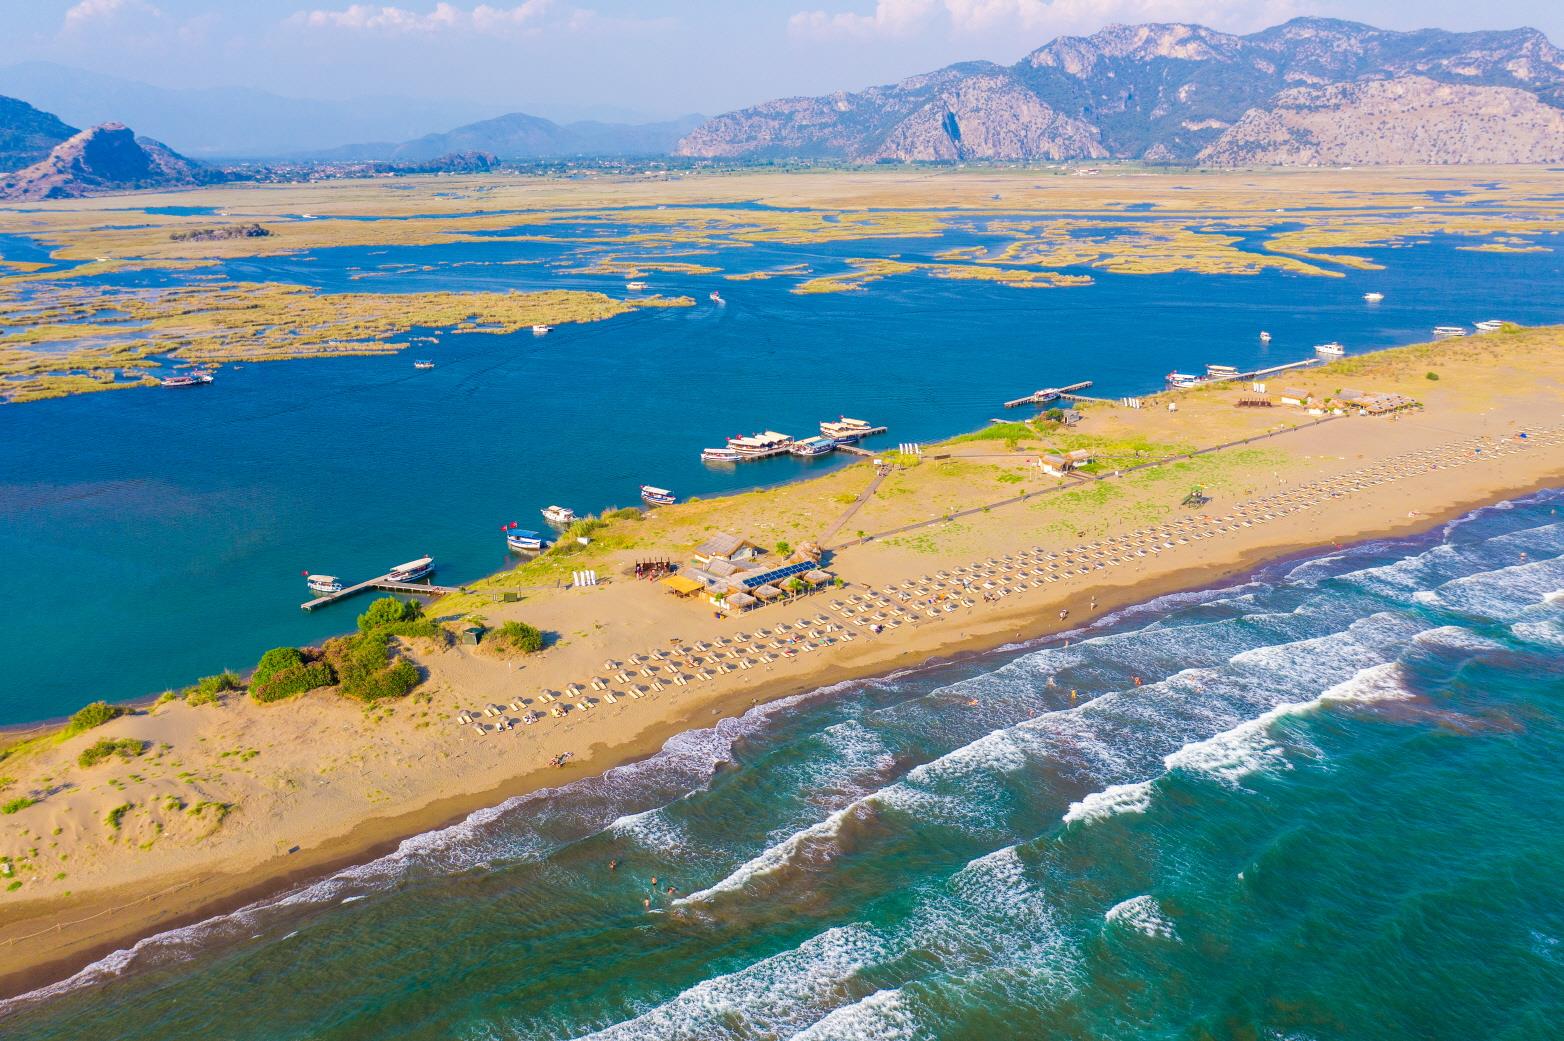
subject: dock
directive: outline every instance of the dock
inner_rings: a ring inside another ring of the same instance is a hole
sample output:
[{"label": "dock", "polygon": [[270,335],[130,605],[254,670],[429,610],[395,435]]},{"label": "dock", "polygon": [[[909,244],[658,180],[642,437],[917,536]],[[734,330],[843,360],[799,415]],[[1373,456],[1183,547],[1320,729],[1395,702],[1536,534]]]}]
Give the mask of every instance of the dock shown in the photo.
[{"label": "dock", "polygon": [[1073,392],[1083,390],[1092,386],[1092,381],[1088,380],[1062,387],[1040,389],[1024,397],[1004,402],[1004,407],[1008,409],[1030,405],[1044,405],[1060,398],[1070,398]]},{"label": "dock", "polygon": [[327,594],[301,604],[301,609],[311,611],[369,590],[415,595],[436,596],[462,592],[463,588],[427,584],[392,581],[388,574],[346,587],[339,591]]},{"label": "dock", "polygon": [[866,458],[872,458],[878,454],[853,445],[838,443],[835,450]]}]

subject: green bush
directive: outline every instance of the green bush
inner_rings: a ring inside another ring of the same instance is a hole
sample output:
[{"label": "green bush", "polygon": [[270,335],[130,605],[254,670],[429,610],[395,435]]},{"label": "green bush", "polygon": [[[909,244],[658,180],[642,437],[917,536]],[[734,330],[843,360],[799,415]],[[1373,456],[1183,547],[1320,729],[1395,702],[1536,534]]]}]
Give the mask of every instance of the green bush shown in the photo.
[{"label": "green bush", "polygon": [[144,754],[148,744],[140,740],[127,738],[117,740],[105,738],[99,740],[81,752],[78,757],[78,764],[85,769],[116,755],[125,760]]},{"label": "green bush", "polygon": [[792,548],[789,542],[785,540],[780,540],[775,545],[775,550],[778,555],[785,558],[791,553]]},{"label": "green bush", "polygon": [[1426,373],[1426,379],[1432,381],[1438,381],[1440,378],[1436,372],[1430,371]]},{"label": "green bush", "polygon": [[0,805],[0,813],[8,815],[16,813],[32,805],[36,804],[37,800],[31,797],[23,796]]},{"label": "green bush", "polygon": [[258,663],[251,677],[252,686],[263,683],[274,674],[306,664],[306,658],[298,648],[285,646],[271,649],[264,653]]},{"label": "green bush", "polygon": [[366,632],[386,626],[418,621],[422,616],[422,608],[417,602],[400,600],[394,597],[382,597],[373,602],[370,606],[358,619],[358,627],[361,632]]},{"label": "green bush", "polygon": [[101,700],[85,706],[72,715],[66,727],[66,736],[82,732],[102,725],[128,713],[129,708],[109,704]]},{"label": "green bush", "polygon": [[640,509],[633,507],[610,509],[603,514],[603,519],[611,521],[626,520],[641,520],[644,515]]},{"label": "green bush", "polygon": [[367,702],[406,696],[422,679],[416,667],[403,659],[392,664],[389,646],[392,634],[387,627],[377,631],[341,638],[328,642],[325,649],[327,660],[335,671],[342,694]]},{"label": "green bush", "polygon": [[510,646],[523,653],[536,653],[545,647],[545,638],[542,632],[529,624],[517,621],[509,621],[500,626],[490,638]]},{"label": "green bush", "polygon": [[252,699],[261,703],[269,703],[298,695],[318,688],[332,685],[335,681],[335,676],[330,665],[323,661],[314,661],[275,671],[259,682],[252,682],[249,693]]}]

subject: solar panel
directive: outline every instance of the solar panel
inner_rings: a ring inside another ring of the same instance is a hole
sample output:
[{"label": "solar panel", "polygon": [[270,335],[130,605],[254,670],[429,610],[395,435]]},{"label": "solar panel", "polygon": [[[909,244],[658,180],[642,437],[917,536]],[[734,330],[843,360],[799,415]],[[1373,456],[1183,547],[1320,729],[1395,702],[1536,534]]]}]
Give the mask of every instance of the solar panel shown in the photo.
[{"label": "solar panel", "polygon": [[787,579],[814,569],[817,565],[812,562],[802,562],[793,564],[758,575],[747,577],[742,580],[743,586],[748,589],[753,589],[766,584],[773,584]]}]

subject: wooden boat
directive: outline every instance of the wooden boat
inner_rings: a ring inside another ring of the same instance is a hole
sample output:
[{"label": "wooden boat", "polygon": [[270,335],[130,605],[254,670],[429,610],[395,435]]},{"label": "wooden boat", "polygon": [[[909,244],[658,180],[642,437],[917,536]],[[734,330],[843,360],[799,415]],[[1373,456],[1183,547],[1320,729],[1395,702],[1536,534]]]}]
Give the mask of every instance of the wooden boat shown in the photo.
[{"label": "wooden boat", "polygon": [[643,485],[640,489],[641,498],[650,505],[671,505],[677,501],[675,494],[670,490],[647,485]]},{"label": "wooden boat", "polygon": [[387,576],[388,580],[396,582],[413,582],[427,577],[434,571],[434,560],[430,557],[426,556],[399,565],[391,569]]},{"label": "wooden boat", "polygon": [[505,537],[508,546],[511,550],[527,552],[541,550],[544,546],[546,540],[538,532],[520,529],[507,530]]},{"label": "wooden boat", "polygon": [[160,386],[171,388],[180,388],[206,385],[215,382],[212,374],[205,372],[196,372],[188,374],[183,374],[159,379]]},{"label": "wooden boat", "polygon": [[414,361],[413,365],[415,369],[422,370],[434,369],[435,365],[434,361],[426,359],[420,359]]},{"label": "wooden boat", "polygon": [[559,525],[568,525],[578,519],[571,508],[555,505],[550,505],[541,511],[542,515],[549,523]]},{"label": "wooden boat", "polygon": [[740,461],[742,457],[740,453],[731,448],[709,447],[702,449],[701,456],[702,461],[707,462],[728,463]]},{"label": "wooden boat", "polygon": [[343,588],[342,582],[336,576],[322,575],[308,575],[307,580],[307,587],[313,592],[324,595],[340,592]]}]

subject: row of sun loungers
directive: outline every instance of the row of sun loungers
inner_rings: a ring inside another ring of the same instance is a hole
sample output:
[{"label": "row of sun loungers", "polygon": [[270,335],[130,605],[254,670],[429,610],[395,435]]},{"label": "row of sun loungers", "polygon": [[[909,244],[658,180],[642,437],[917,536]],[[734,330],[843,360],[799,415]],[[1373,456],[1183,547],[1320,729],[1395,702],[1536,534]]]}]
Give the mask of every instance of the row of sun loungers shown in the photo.
[{"label": "row of sun loungers", "polygon": [[[560,690],[542,690],[536,697],[556,719],[571,709],[590,712],[600,703],[617,704],[622,697],[637,701],[672,687],[681,687],[886,632],[1058,583],[1077,580],[1148,559],[1175,548],[1299,514],[1347,494],[1444,468],[1512,455],[1532,444],[1553,444],[1564,440],[1564,430],[1529,431],[1526,440],[1464,442],[1416,451],[1234,506],[1227,513],[1186,516],[1059,550],[1037,547],[945,569],[880,588],[865,588],[829,602],[830,610],[748,632],[660,648],[625,659],[606,659],[600,674]],[[505,705],[489,705],[480,716],[463,711],[456,720],[482,734],[515,727]],[[507,708],[524,712],[519,721],[527,726],[546,717],[519,697]]]}]

